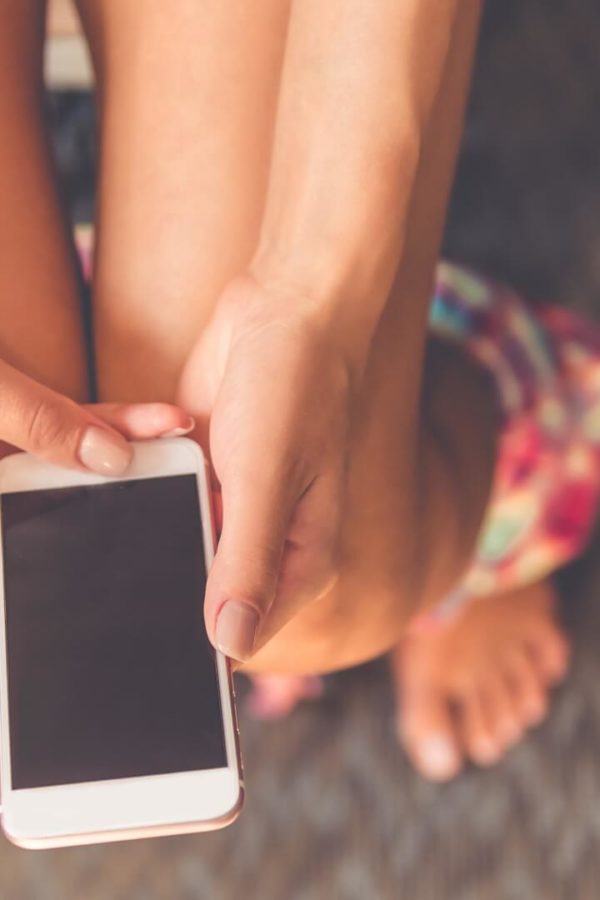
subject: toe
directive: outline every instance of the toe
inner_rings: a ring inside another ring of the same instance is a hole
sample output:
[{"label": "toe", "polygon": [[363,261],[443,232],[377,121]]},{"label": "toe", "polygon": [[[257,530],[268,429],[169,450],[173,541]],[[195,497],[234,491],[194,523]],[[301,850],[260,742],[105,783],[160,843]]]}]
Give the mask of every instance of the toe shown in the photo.
[{"label": "toe", "polygon": [[558,683],[564,679],[568,669],[570,654],[570,646],[566,636],[550,621],[544,627],[539,629],[529,642],[529,648],[533,661],[545,683],[553,685]]},{"label": "toe", "polygon": [[512,689],[512,702],[517,716],[524,727],[532,727],[540,723],[547,714],[548,704],[547,689],[534,663],[524,647],[513,647],[506,659],[506,673]]},{"label": "toe", "polygon": [[502,752],[502,747],[490,727],[487,704],[488,700],[479,689],[474,689],[461,700],[459,707],[461,728],[464,744],[472,761],[481,766],[488,766],[498,761]]},{"label": "toe", "polygon": [[441,692],[435,690],[422,688],[417,691],[404,692],[398,719],[398,735],[416,769],[425,777],[434,781],[446,781],[457,775],[462,765],[462,755],[459,748],[453,720],[449,704]]},{"label": "toe", "polygon": [[500,666],[486,678],[485,685],[480,685],[480,694],[488,733],[499,750],[504,750],[513,745],[522,735],[524,728],[514,703],[510,685],[507,679],[503,677],[502,670]]}]

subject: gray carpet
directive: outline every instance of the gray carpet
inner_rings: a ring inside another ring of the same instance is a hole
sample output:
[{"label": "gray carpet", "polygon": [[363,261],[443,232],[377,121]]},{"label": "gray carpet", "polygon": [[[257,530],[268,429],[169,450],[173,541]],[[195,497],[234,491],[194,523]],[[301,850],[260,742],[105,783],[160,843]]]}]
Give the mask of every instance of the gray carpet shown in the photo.
[{"label": "gray carpet", "polygon": [[324,702],[300,709],[283,723],[267,725],[241,720],[249,798],[241,819],[225,832],[116,845],[41,852],[20,851],[0,841],[0,893],[3,898],[35,900],[194,900],[198,898],[276,900],[519,900],[597,900],[600,871],[600,706],[598,644],[600,633],[600,571],[592,566],[569,580],[574,599],[575,664],[567,684],[557,692],[550,719],[492,771],[469,770],[450,786],[433,787],[415,776],[395,745],[391,717],[391,700],[383,666],[375,664],[333,677]]},{"label": "gray carpet", "polygon": [[[558,691],[549,720],[493,771],[469,770],[451,786],[432,787],[414,775],[393,740],[391,697],[381,662],[333,677],[323,703],[302,708],[282,724],[260,725],[241,718],[249,799],[241,820],[223,833],[110,846],[35,853],[20,851],[0,840],[0,897],[4,900],[197,900],[507,900],[596,900],[600,895],[600,609],[600,540],[596,540],[588,557],[562,580],[565,608],[575,640],[574,668],[565,686]],[[497,0],[488,4],[463,152],[445,242],[448,255],[479,267],[537,295],[554,297],[596,315],[600,284],[600,54],[600,14],[595,0]],[[85,217],[92,207],[91,182],[93,171],[92,112],[89,98],[66,95],[53,98],[56,138],[70,204],[76,217]]]}]

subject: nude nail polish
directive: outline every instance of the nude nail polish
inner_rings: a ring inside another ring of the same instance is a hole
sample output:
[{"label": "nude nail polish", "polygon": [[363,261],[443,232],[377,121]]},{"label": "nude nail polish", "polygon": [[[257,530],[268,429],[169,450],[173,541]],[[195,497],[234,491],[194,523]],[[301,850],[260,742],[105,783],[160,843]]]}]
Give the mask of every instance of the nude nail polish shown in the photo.
[{"label": "nude nail polish", "polygon": [[228,656],[240,661],[244,661],[251,655],[254,645],[259,622],[259,616],[255,609],[244,603],[236,601],[227,601],[222,608],[217,619],[215,633],[216,644],[219,650]]},{"label": "nude nail polish", "polygon": [[79,459],[84,466],[94,472],[102,475],[111,476],[119,475],[125,472],[132,459],[132,450],[126,442],[115,437],[109,432],[97,426],[90,426],[85,432],[79,448]]}]

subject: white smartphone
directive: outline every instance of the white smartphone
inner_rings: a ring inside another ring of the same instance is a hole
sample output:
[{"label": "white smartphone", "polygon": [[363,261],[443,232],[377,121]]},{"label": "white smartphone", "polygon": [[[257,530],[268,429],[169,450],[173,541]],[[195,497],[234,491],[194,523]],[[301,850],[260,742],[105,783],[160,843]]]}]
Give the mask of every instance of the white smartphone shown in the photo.
[{"label": "white smartphone", "polygon": [[213,557],[215,539],[205,462],[196,443],[180,438],[134,443],[134,459],[125,477],[114,479],[58,468],[21,452],[0,462],[1,597],[2,611],[0,677],[2,826],[8,838],[21,847],[42,848],[207,830],[232,823],[242,806],[243,788],[231,675],[228,660],[210,646],[204,626],[203,601],[206,573]]}]

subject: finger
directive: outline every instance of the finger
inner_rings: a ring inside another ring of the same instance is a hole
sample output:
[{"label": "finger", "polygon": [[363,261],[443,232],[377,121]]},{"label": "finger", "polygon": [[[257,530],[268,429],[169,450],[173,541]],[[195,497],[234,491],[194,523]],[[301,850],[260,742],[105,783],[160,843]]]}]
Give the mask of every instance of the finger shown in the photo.
[{"label": "finger", "polygon": [[86,406],[92,414],[104,421],[130,440],[141,440],[162,437],[176,437],[188,434],[195,428],[195,421],[189,414],[179,407],[165,403],[100,403]]},{"label": "finger", "polygon": [[0,360],[0,439],[14,446],[62,466],[87,469],[103,475],[112,476],[121,474],[128,468],[133,452],[124,437],[91,412],[68,398],[42,385]]},{"label": "finger", "polygon": [[234,477],[224,479],[222,486],[223,524],[216,555],[208,577],[205,604],[205,616],[207,631],[211,640],[218,649],[235,659],[245,661],[252,655],[261,623],[271,606],[275,596],[288,526],[301,491],[293,489],[287,478],[274,478],[272,470],[265,476],[253,471],[253,477],[246,475],[243,467],[237,467]]}]

